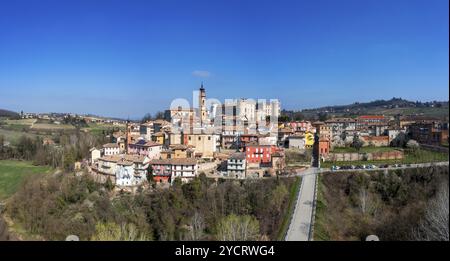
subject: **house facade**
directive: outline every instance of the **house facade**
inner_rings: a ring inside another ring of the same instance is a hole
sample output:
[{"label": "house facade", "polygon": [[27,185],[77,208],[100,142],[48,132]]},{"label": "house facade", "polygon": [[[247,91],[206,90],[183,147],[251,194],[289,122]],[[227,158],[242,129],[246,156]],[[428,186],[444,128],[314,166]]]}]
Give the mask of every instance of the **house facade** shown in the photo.
[{"label": "house facade", "polygon": [[227,175],[230,177],[241,178],[245,178],[246,170],[246,154],[244,153],[234,153],[228,158],[227,163]]},{"label": "house facade", "polygon": [[271,162],[271,157],[272,153],[276,150],[276,146],[265,145],[253,144],[248,144],[245,149],[246,161],[249,163],[265,163],[267,164]]},{"label": "house facade", "polygon": [[149,161],[152,168],[153,172],[152,172],[154,180],[156,183],[167,182],[172,183],[174,179],[178,177],[184,182],[188,182],[197,175],[198,169],[197,160],[193,158],[182,158],[178,159],[161,159]]},{"label": "house facade", "polygon": [[120,148],[118,144],[114,143],[108,143],[103,145],[103,154],[107,156],[114,155],[116,155],[120,153]]},{"label": "house facade", "polygon": [[130,154],[134,154],[143,155],[148,157],[151,159],[156,159],[160,158],[161,153],[162,149],[162,145],[158,143],[156,143],[152,141],[147,141],[142,139],[128,145],[128,153]]},{"label": "house facade", "polygon": [[99,176],[101,181],[105,181],[109,178],[116,186],[133,186],[142,185],[146,178],[147,173],[149,165],[148,164],[150,160],[148,157],[140,155],[109,155],[98,158],[97,162],[91,166],[92,171]]},{"label": "house facade", "polygon": [[184,134],[184,143],[182,144],[195,147],[195,152],[197,156],[204,158],[213,158],[215,152],[216,152],[217,148],[217,144],[220,140],[219,139],[219,135],[211,134]]}]

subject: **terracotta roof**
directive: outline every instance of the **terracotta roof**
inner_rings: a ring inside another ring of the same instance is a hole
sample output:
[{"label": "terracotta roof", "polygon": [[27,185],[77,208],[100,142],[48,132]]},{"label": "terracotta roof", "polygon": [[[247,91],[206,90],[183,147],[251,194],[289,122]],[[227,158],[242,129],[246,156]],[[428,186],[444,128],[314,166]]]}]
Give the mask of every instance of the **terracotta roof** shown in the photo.
[{"label": "terracotta roof", "polygon": [[243,137],[259,137],[259,135],[257,134],[243,134],[239,136]]},{"label": "terracotta roof", "polygon": [[134,143],[130,144],[131,145],[137,146],[146,147],[161,146],[161,144],[151,141],[146,141],[142,139],[140,140],[139,140]]},{"label": "terracotta roof", "polygon": [[174,150],[185,150],[193,146],[189,146],[182,144],[172,144],[168,146],[170,147],[170,148]]},{"label": "terracotta roof", "polygon": [[293,129],[289,127],[286,127],[281,129],[280,128],[279,132],[289,133],[293,132]]},{"label": "terracotta roof", "polygon": [[246,147],[271,147],[275,145],[263,145],[259,144],[256,142],[250,142],[246,144]]},{"label": "terracotta roof", "polygon": [[152,123],[157,124],[162,124],[167,125],[171,123],[167,121],[162,119],[158,119],[156,120]]},{"label": "terracotta roof", "polygon": [[142,123],[141,126],[153,127],[151,126],[153,126],[153,122],[149,121],[149,122]]},{"label": "terracotta roof", "polygon": [[124,155],[109,155],[101,157],[100,160],[104,161],[113,162],[117,162],[115,163],[122,162],[126,162],[124,161],[139,163],[143,163],[145,160],[146,156],[140,155],[132,155],[126,154]]},{"label": "terracotta roof", "polygon": [[229,159],[237,159],[241,160],[245,159],[245,153],[237,152],[238,153],[234,153],[230,155]]},{"label": "terracotta roof", "polygon": [[125,134],[125,133],[121,131],[117,131],[119,132],[114,132],[113,135],[115,138],[122,137],[123,136],[124,138]]},{"label": "terracotta roof", "polygon": [[193,158],[180,158],[174,159],[170,158],[172,159],[157,159],[150,161],[150,164],[154,164],[169,165],[195,165],[197,164],[197,160]]},{"label": "terracotta roof", "polygon": [[115,143],[106,143],[108,144],[104,144],[103,147],[104,148],[119,148],[119,145]]},{"label": "terracotta roof", "polygon": [[351,118],[335,118],[327,120],[324,122],[328,123],[343,122],[356,122],[356,120]]}]

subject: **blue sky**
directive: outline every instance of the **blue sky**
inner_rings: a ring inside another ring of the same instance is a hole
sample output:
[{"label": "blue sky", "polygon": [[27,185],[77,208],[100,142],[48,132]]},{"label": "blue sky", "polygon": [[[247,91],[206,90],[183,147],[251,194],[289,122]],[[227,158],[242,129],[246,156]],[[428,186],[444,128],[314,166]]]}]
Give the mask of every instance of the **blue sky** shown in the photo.
[{"label": "blue sky", "polygon": [[94,113],[102,115],[137,118],[149,112],[166,109],[172,100],[180,97],[191,98],[192,92],[204,80],[208,96],[220,99],[245,97],[252,98],[280,98],[283,108],[298,109],[399,97],[414,100],[448,100],[449,70],[448,0],[381,0],[235,1],[187,1],[115,0],[93,1],[4,0],[0,2],[0,107],[17,111]]}]

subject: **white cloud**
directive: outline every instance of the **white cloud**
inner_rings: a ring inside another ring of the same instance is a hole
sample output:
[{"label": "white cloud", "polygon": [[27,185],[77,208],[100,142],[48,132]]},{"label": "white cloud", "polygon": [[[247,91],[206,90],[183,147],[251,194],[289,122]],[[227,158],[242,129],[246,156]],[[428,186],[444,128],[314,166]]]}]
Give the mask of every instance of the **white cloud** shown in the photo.
[{"label": "white cloud", "polygon": [[198,70],[196,70],[192,72],[192,75],[196,77],[207,78],[212,74],[208,71]]}]

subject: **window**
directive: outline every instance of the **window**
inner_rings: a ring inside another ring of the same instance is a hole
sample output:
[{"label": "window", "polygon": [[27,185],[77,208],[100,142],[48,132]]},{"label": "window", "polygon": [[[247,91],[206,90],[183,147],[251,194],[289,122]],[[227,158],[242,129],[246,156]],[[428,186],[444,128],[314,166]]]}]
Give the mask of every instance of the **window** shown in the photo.
[{"label": "window", "polygon": [[208,140],[211,140],[211,138],[212,137],[208,136]]},{"label": "window", "polygon": [[199,142],[201,139],[201,137],[198,137]]}]

